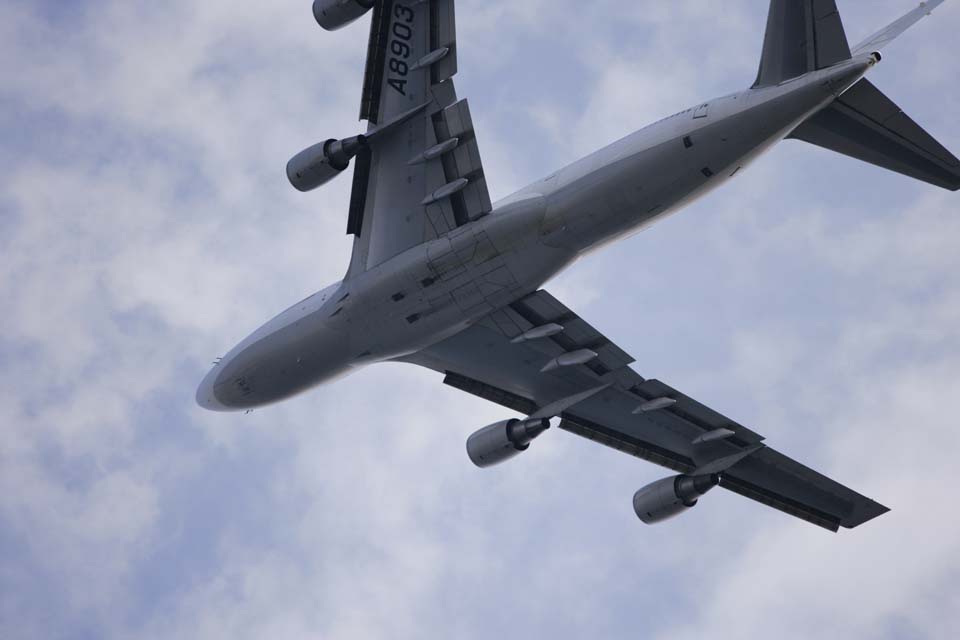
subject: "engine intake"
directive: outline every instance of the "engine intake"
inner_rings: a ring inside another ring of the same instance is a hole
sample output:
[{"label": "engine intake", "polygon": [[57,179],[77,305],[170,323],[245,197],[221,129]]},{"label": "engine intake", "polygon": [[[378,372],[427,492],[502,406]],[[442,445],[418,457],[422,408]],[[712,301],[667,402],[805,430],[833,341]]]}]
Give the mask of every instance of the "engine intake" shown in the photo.
[{"label": "engine intake", "polygon": [[476,466],[483,468],[497,464],[513,457],[528,448],[531,441],[550,427],[550,421],[546,419],[533,419],[523,420],[513,419],[492,424],[477,431],[468,438],[466,445],[468,456]]},{"label": "engine intake", "polygon": [[656,481],[638,490],[633,497],[634,510],[641,521],[647,524],[654,524],[670,518],[694,506],[699,498],[719,483],[719,474],[711,474],[696,476],[680,475]]},{"label": "engine intake", "polygon": [[313,5],[313,13],[316,20],[325,30],[333,31],[343,27],[359,18],[374,6],[376,0],[314,0]]},{"label": "engine intake", "polygon": [[342,140],[331,139],[307,148],[296,155],[288,162],[286,170],[289,181],[298,190],[304,192],[312,190],[328,182],[349,167],[350,160],[356,156],[361,150],[367,146],[366,136],[360,135]]}]

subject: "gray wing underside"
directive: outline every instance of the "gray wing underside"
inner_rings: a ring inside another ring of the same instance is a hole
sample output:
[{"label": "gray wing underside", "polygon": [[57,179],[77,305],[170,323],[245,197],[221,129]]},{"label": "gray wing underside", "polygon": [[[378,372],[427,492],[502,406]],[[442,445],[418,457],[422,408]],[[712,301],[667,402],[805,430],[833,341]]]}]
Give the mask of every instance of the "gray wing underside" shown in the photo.
[{"label": "gray wing underside", "polygon": [[[747,455],[722,474],[722,487],[830,530],[855,527],[888,509],[762,444],[762,436],[659,381],[645,379],[628,366],[634,359],[545,291],[539,291],[492,314],[461,333],[402,360],[445,373],[444,383],[527,415],[551,403],[603,385],[609,386],[562,412],[560,428],[680,473],[690,473],[741,455]],[[588,348],[598,355],[588,363],[541,372],[543,365],[563,353]],[[552,323],[563,325],[564,332],[550,337],[514,344],[511,339],[534,327]],[[670,407],[645,413],[633,413],[640,404],[660,397],[677,401]],[[720,428],[732,430],[733,436],[713,442],[692,444],[697,437]]]},{"label": "gray wing underside", "polygon": [[[378,0],[373,8],[361,103],[360,118],[368,121],[371,130],[419,107],[417,114],[396,127],[356,158],[347,232],[355,236],[349,275],[369,269],[413,246],[435,238],[492,210],[467,100],[458,100],[452,78],[457,71],[457,53],[454,0]],[[417,159],[426,151],[446,141],[451,147],[433,159]]]}]

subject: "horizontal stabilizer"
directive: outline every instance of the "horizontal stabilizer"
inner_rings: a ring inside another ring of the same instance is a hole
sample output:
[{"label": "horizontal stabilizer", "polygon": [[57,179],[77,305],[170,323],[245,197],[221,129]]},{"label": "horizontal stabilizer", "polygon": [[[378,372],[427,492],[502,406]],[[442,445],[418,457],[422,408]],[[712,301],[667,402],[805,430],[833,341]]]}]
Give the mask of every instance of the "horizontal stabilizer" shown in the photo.
[{"label": "horizontal stabilizer", "polygon": [[927,0],[914,9],[903,16],[867,38],[855,46],[852,53],[852,57],[879,51],[920,20],[928,15],[945,0]]},{"label": "horizontal stabilizer", "polygon": [[789,136],[953,191],[960,189],[960,161],[909,117],[902,110],[866,79],[862,79],[833,103],[802,124]]}]

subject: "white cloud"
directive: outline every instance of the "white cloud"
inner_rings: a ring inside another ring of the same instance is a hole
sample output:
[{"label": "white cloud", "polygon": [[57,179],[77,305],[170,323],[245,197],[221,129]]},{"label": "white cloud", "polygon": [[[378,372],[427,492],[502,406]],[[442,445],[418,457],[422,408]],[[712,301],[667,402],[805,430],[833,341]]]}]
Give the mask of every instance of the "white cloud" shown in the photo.
[{"label": "white cloud", "polygon": [[[0,151],[0,305],[5,309],[0,349],[0,635],[7,637],[263,637],[582,636],[747,637],[945,637],[957,623],[960,523],[949,508],[957,440],[949,401],[958,394],[957,206],[952,195],[793,142],[772,153],[726,188],[643,234],[581,262],[548,287],[638,358],[638,372],[663,379],[770,437],[769,443],[894,508],[876,521],[837,537],[718,490],[676,523],[645,529],[631,514],[630,495],[665,471],[561,432],[549,433],[519,460],[484,473],[469,465],[462,444],[471,430],[504,417],[503,410],[440,385],[439,376],[400,365],[379,365],[286,403],[245,416],[207,414],[192,406],[193,389],[209,360],[279,309],[342,275],[350,249],[343,231],[349,179],[305,197],[290,190],[282,171],[288,155],[318,139],[354,131],[366,33],[363,25],[328,35],[313,25],[305,2],[271,4],[99,2],[76,6],[15,2],[0,7],[0,57],[0,119],[9,135]],[[504,194],[601,144],[702,97],[744,85],[754,74],[764,16],[754,3],[521,3],[460,1],[460,94],[470,98],[494,194]],[[952,106],[960,99],[945,52],[960,17],[947,5],[890,50],[875,81],[950,148],[960,148]],[[891,0],[879,7],[839,3],[850,33],[867,33],[906,8]]]}]

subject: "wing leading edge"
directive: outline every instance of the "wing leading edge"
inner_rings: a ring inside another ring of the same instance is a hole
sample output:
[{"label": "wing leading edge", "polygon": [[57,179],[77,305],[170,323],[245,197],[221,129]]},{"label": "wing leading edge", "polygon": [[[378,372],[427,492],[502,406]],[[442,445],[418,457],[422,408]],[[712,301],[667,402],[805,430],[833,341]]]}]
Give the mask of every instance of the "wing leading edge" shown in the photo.
[{"label": "wing leading edge", "polygon": [[[764,445],[762,436],[659,381],[645,379],[628,366],[634,359],[545,291],[539,291],[496,312],[457,335],[403,359],[445,374],[444,383],[527,415],[561,399],[605,385],[603,389],[560,413],[560,428],[683,474],[722,468],[721,487],[830,530],[855,527],[889,510],[885,507]],[[561,355],[584,350],[597,354],[585,363],[543,369]],[[563,332],[524,341],[524,333],[551,324],[563,326]],[[717,439],[705,434],[721,434]]]}]

